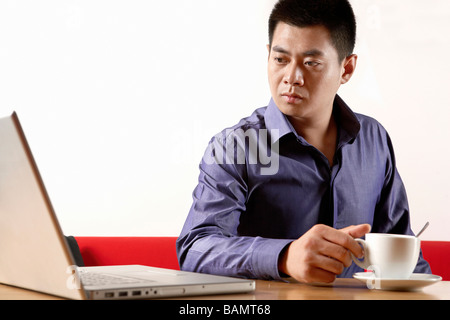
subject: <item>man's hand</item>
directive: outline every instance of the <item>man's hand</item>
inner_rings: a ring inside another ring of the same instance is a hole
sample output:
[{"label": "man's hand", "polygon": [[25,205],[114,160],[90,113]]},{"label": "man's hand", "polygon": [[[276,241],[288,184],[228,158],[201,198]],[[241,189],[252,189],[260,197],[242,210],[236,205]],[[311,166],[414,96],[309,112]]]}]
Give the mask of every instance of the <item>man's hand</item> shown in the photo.
[{"label": "man's hand", "polygon": [[345,267],[349,267],[352,262],[350,251],[357,257],[362,258],[363,254],[362,247],[353,239],[361,237],[370,231],[371,228],[369,224],[360,224],[362,225],[351,226],[338,230],[325,225],[316,225],[313,227],[301,237],[290,244],[281,256],[279,262],[279,270],[301,282],[307,283],[318,282],[322,282],[329,283],[334,281],[336,276],[342,273]]}]

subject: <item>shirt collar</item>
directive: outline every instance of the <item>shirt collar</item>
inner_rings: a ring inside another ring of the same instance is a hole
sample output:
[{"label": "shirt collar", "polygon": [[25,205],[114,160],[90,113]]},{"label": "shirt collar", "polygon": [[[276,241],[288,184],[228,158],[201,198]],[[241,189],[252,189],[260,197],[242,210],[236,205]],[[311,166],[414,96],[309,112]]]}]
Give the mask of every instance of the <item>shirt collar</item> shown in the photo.
[{"label": "shirt collar", "polygon": [[[357,136],[360,130],[360,124],[356,116],[343,100],[337,95],[336,95],[333,106],[333,113],[336,118],[336,121],[340,130],[340,143],[352,143]],[[273,99],[271,99],[264,115],[266,126],[268,130],[277,129],[279,130],[279,135],[278,139],[288,134],[293,133],[297,138],[298,135],[286,116],[279,109],[276,105]]]},{"label": "shirt collar", "polygon": [[275,103],[273,99],[271,99],[264,115],[266,127],[269,131],[274,129],[278,129],[279,133],[278,138],[279,138],[290,133],[295,133],[295,131],[290,123],[286,117],[279,109]]},{"label": "shirt collar", "polygon": [[335,117],[337,123],[340,130],[340,136],[339,140],[341,144],[346,143],[352,143],[356,138],[361,128],[360,122],[355,114],[342,99],[339,95],[336,95],[334,102],[333,109],[333,113]]}]

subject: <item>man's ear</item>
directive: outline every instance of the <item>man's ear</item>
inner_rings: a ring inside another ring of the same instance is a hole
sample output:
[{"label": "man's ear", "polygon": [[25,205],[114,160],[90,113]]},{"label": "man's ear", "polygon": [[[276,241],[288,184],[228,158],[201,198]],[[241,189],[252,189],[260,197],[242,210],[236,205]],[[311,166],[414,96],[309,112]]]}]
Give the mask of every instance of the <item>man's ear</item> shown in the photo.
[{"label": "man's ear", "polygon": [[344,59],[342,66],[341,84],[344,84],[348,82],[352,76],[356,68],[357,59],[357,55],[356,54],[352,54]]},{"label": "man's ear", "polygon": [[268,45],[266,46],[268,51],[268,60],[270,56],[270,52],[271,48],[270,49],[270,44],[266,44]]}]

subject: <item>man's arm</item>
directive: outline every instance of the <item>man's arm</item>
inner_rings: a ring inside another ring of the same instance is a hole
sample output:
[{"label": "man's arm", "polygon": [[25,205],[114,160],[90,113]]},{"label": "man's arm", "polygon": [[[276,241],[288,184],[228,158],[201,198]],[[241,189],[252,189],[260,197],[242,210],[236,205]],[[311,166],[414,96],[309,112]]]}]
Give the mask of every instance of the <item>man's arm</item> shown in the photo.
[{"label": "man's arm", "polygon": [[177,253],[181,269],[191,271],[249,278],[270,279],[280,278],[278,270],[278,261],[280,253],[292,240],[286,239],[271,239],[259,237],[250,237],[239,235],[238,230],[241,214],[246,210],[247,188],[245,165],[241,164],[229,164],[217,163],[214,158],[214,148],[209,147],[200,165],[200,171],[199,182],[193,194],[193,203],[182,231],[177,241]]},{"label": "man's arm", "polygon": [[[410,225],[410,211],[405,187],[396,167],[395,157],[393,147],[389,135],[385,132],[387,145],[390,151],[390,157],[386,169],[386,177],[380,199],[377,205],[372,228],[373,232],[414,235]],[[423,259],[422,252],[420,252],[418,263],[414,272],[419,273],[431,273],[431,269],[427,261]]]}]

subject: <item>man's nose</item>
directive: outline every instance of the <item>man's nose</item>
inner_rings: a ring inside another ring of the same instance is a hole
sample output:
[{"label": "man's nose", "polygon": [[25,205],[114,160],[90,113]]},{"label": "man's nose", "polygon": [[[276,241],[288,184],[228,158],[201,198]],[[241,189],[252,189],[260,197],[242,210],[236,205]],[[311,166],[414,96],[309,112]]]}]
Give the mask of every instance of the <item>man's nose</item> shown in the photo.
[{"label": "man's nose", "polygon": [[288,85],[297,86],[303,86],[304,84],[304,79],[302,71],[300,67],[299,66],[293,65],[293,66],[287,69],[286,72],[284,79],[284,84]]}]

